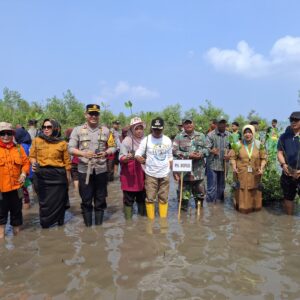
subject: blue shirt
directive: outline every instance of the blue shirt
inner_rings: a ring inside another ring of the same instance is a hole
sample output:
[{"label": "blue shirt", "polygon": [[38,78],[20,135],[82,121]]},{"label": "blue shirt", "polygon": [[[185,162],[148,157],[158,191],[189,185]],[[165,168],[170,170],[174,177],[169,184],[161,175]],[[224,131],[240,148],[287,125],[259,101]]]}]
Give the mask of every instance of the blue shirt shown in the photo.
[{"label": "blue shirt", "polygon": [[299,135],[295,135],[291,128],[287,128],[287,129],[284,134],[281,135],[278,142],[277,147],[278,151],[283,151],[286,162],[291,168],[299,170],[300,168],[300,148]]}]

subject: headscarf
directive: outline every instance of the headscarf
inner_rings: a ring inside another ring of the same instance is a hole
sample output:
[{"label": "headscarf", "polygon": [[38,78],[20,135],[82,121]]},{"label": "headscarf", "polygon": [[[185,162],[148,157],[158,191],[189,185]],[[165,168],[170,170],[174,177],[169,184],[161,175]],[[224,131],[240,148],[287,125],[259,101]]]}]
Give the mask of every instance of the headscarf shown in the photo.
[{"label": "headscarf", "polygon": [[139,123],[138,123],[130,127],[125,138],[122,142],[122,143],[126,148],[129,151],[136,151],[138,148],[144,136],[144,133],[141,138],[138,138],[134,136],[134,132],[136,128],[136,127],[141,126],[145,127],[143,122]]},{"label": "headscarf", "polygon": [[244,126],[242,130],[243,136],[245,131],[245,130],[249,129],[252,133],[253,135],[253,139],[255,139],[255,127],[252,125],[248,124]]},{"label": "headscarf", "polygon": [[53,130],[52,128],[52,133],[50,136],[46,136],[43,132],[43,131],[40,132],[38,136],[43,139],[49,142],[50,143],[57,143],[63,141],[63,140],[61,137],[61,127],[58,121],[57,121],[53,119],[44,119],[42,126],[44,125],[46,121],[48,121],[52,124]]},{"label": "headscarf", "polygon": [[15,132],[15,139],[18,144],[26,144],[30,145],[32,141],[31,140],[30,134],[23,128],[21,127],[22,128],[17,128]]}]

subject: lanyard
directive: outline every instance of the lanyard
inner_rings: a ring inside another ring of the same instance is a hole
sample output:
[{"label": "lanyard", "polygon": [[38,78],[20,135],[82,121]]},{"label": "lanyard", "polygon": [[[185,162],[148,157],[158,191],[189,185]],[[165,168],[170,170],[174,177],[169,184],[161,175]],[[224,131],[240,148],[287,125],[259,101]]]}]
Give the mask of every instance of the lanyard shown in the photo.
[{"label": "lanyard", "polygon": [[248,146],[244,140],[244,145],[249,158],[249,162],[251,159],[254,147],[254,142],[253,140],[250,152],[249,152]]}]

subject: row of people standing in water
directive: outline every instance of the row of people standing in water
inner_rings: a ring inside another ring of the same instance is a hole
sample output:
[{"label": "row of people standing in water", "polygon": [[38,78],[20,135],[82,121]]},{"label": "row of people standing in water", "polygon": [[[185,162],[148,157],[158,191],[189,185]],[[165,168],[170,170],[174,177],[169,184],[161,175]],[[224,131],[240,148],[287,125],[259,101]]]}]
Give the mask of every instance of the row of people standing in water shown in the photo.
[{"label": "row of people standing in water", "polygon": [[[195,130],[193,120],[185,119],[182,124],[183,130],[178,133],[173,142],[163,134],[164,121],[161,117],[151,121],[151,133],[144,137],[145,123],[137,117],[131,120],[127,136],[118,146],[121,169],[120,177],[123,194],[124,211],[126,219],[131,219],[133,212],[133,204],[137,201],[138,213],[151,219],[155,219],[155,203],[158,203],[158,210],[161,218],[167,218],[169,185],[173,159],[192,159],[192,172],[185,173],[183,181],[183,199],[182,208],[186,210],[191,198],[202,205],[204,200],[211,202],[224,199],[225,178],[230,160],[236,180],[235,207],[240,211],[246,213],[261,209],[261,187],[260,182],[266,162],[266,153],[262,143],[255,139],[256,131],[254,126],[248,124],[243,128],[241,137],[233,145],[230,141],[231,134],[226,130],[226,120],[221,118],[217,122],[217,127],[206,135]],[[22,146],[16,145],[13,141],[15,131],[9,123],[0,122],[0,189],[1,193],[0,210],[0,237],[4,236],[5,225],[10,212],[10,222],[16,234],[22,222],[22,204],[19,191],[29,173],[31,163],[34,176],[35,189],[39,200],[40,223],[44,229],[56,224],[63,226],[65,211],[69,206],[68,185],[71,180],[71,156],[78,158],[78,179],[83,219],[86,226],[97,225],[102,225],[106,204],[108,178],[107,173],[107,158],[116,152],[118,137],[114,136],[108,128],[100,125],[100,107],[94,103],[86,106],[86,123],[74,128],[70,136],[69,143],[62,139],[60,125],[54,119],[43,120],[42,129],[34,140],[28,158]],[[282,182],[286,206],[290,208],[297,190],[299,191],[298,160],[293,159],[299,152],[299,141],[291,143],[291,138],[298,137],[299,131],[300,112],[295,112],[290,117],[291,127],[280,139],[278,149],[279,161],[283,169],[284,178]],[[179,181],[179,174],[173,173],[175,180]],[[205,174],[207,178],[207,189],[204,183]]]}]

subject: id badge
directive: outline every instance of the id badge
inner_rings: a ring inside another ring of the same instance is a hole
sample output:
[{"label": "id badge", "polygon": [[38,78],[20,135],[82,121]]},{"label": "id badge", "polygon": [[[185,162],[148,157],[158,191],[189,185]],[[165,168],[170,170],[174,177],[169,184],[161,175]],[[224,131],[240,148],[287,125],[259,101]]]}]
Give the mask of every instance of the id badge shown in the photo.
[{"label": "id badge", "polygon": [[250,167],[249,165],[247,169],[248,173],[252,173],[253,171],[251,165]]}]

